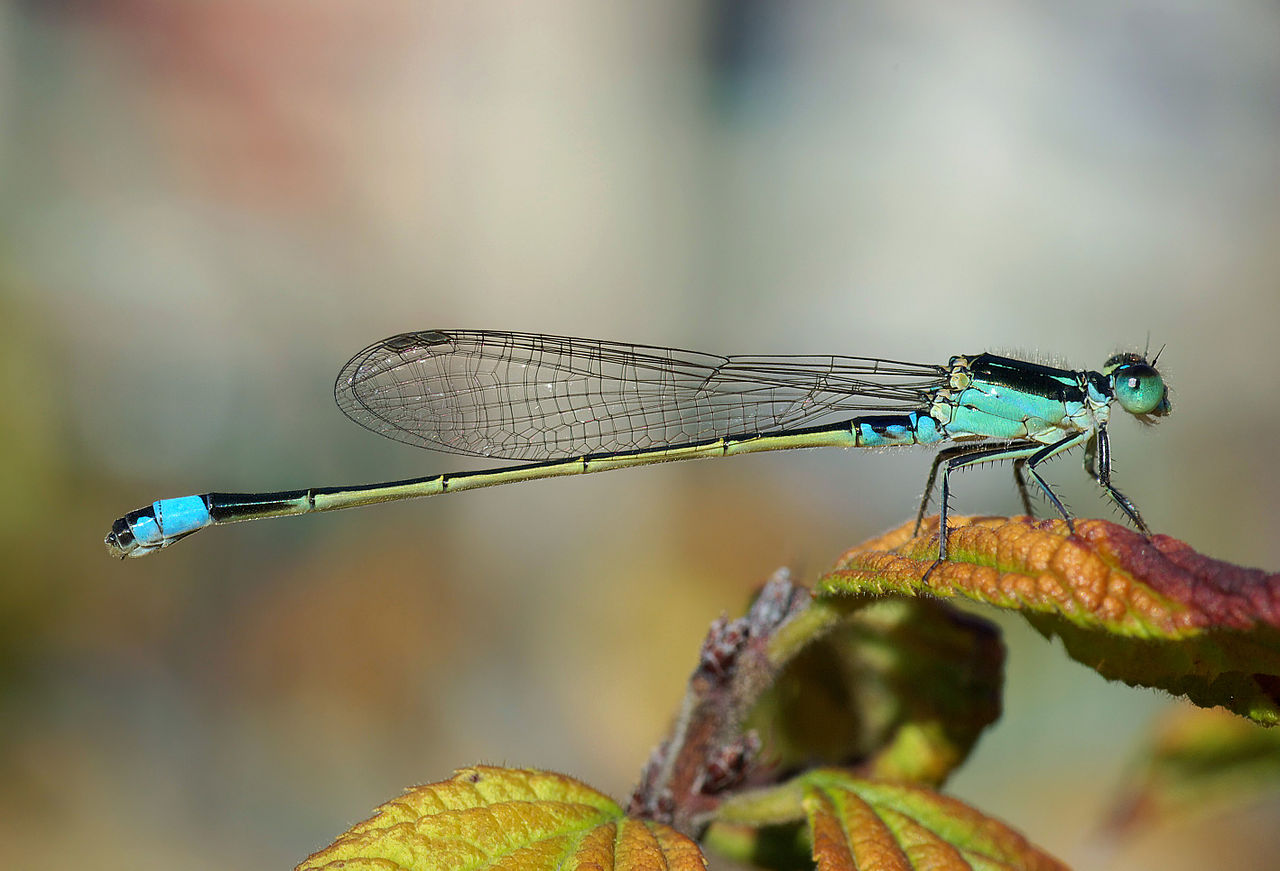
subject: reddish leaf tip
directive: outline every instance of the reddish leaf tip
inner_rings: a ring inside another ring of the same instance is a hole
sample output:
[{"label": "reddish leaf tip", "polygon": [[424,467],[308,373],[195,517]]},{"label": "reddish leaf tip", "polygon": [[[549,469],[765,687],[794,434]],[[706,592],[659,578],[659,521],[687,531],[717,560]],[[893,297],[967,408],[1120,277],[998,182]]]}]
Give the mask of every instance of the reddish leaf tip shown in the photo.
[{"label": "reddish leaf tip", "polygon": [[1280,723],[1280,575],[1234,565],[1199,554],[1185,543],[1167,536],[1146,537],[1106,520],[1078,520],[1073,532],[1064,521],[988,517],[955,519],[949,535],[949,560],[935,567],[937,520],[915,535],[910,524],[848,552],[816,588],[825,595],[929,595],[961,597],[1024,613],[1040,630],[1060,635],[1072,656],[1110,678],[1167,689],[1205,705],[1222,705],[1264,724]]}]

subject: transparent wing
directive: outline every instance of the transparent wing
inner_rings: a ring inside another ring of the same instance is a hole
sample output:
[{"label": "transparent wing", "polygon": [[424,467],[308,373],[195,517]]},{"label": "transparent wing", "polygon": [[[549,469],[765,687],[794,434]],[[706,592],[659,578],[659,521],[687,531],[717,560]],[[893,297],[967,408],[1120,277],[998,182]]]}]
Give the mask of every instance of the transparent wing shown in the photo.
[{"label": "transparent wing", "polygon": [[342,412],[361,425],[386,437],[418,446],[460,454],[531,461],[668,446],[721,437],[781,431],[836,422],[859,413],[926,409],[933,392],[945,382],[945,367],[854,357],[726,357],[667,348],[567,337],[488,331],[423,331],[392,336],[361,351],[339,372],[334,395]]}]

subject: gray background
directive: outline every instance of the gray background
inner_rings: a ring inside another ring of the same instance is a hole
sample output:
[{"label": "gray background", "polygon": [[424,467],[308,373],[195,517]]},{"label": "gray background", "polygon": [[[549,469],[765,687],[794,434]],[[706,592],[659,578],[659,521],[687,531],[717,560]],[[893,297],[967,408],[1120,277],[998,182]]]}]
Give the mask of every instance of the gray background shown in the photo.
[{"label": "gray background", "polygon": [[[377,338],[410,329],[476,327],[576,334],[740,353],[849,353],[943,362],[952,354],[1004,349],[1092,368],[1117,349],[1162,348],[1175,414],[1153,430],[1125,418],[1114,429],[1117,480],[1154,526],[1218,558],[1275,568],[1280,562],[1275,514],[1280,236],[1280,14],[1272,3],[585,3],[383,3],[118,0],[0,5],[0,476],[0,538],[10,567],[0,588],[0,859],[9,868],[286,868],[405,787],[478,760],[564,769],[622,798],[674,709],[706,624],[784,563],[810,580],[848,547],[912,515],[929,459],[925,451],[792,453],[637,470],[320,517],[214,530],[144,562],[111,563],[99,545],[112,517],[162,496],[359,482],[467,468],[467,463],[378,439],[347,422],[331,405],[331,379],[350,354]],[[1264,867],[1276,848],[1275,805],[1114,844],[1095,832],[1126,762],[1166,700],[1097,679],[1013,620],[1007,714],[951,788],[1080,868],[1200,868],[1234,851],[1233,868]],[[957,512],[1016,512],[1006,469],[984,469],[957,480]],[[1048,471],[1079,515],[1114,517],[1070,457]]]}]

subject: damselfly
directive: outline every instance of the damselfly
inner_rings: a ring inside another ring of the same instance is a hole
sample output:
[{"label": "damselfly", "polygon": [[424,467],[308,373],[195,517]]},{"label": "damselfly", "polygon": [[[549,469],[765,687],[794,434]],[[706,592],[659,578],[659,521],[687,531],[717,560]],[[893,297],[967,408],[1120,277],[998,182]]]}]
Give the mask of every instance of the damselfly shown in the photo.
[{"label": "damselfly", "polygon": [[[118,519],[104,541],[112,555],[138,557],[169,545],[209,525],[332,510],[537,479],[694,458],[819,446],[878,447],[948,443],[934,458],[917,516],[918,529],[941,471],[940,530],[946,530],[950,473],[973,463],[1011,459],[1025,509],[1032,514],[1024,473],[1030,475],[1053,507],[1069,524],[1073,517],[1039,472],[1041,462],[1082,445],[1086,470],[1139,530],[1149,532],[1134,503],[1112,486],[1108,427],[1111,402],[1146,422],[1170,412],[1166,387],[1153,362],[1134,352],[1111,356],[1100,371],[1073,371],[986,353],[952,357],[945,366],[848,356],[720,356],[660,347],[524,333],[433,330],[396,335],[365,348],[343,367],[334,386],[337,404],[350,419],[377,433],[416,446],[465,455],[521,461],[525,464],[370,485],[251,494],[216,493],[161,500]],[[939,560],[947,556],[946,534],[940,534]]]}]

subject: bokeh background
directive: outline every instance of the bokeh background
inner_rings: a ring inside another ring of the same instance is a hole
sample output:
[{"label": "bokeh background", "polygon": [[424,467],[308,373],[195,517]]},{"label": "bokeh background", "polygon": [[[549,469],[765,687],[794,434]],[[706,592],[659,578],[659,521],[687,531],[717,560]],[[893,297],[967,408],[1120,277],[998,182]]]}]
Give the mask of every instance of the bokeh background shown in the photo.
[{"label": "bokeh background", "polygon": [[[845,548],[912,515],[928,463],[926,452],[801,452],[627,471],[340,514],[211,530],[147,561],[110,562],[100,544],[113,517],[162,496],[359,482],[467,468],[468,463],[379,439],[348,423],[331,404],[331,378],[366,343],[410,328],[479,327],[586,335],[738,353],[853,353],[942,362],[953,353],[1016,349],[1093,368],[1116,349],[1162,348],[1176,413],[1154,430],[1124,419],[1114,430],[1117,478],[1154,527],[1239,564],[1279,567],[1280,397],[1280,10],[1271,2],[718,2],[588,3],[30,0],[0,4],[0,537],[0,865],[14,869],[288,868],[404,787],[479,761],[561,768],[623,798],[674,709],[706,625],[785,563],[810,580]],[[1080,868],[1273,867],[1280,801],[1110,842],[1096,830],[1133,751],[1169,700],[1103,682],[1012,620],[1007,712],[951,788]],[[960,478],[957,511],[1016,512],[1005,469]],[[1049,471],[1080,515],[1113,517],[1071,458]]]}]

